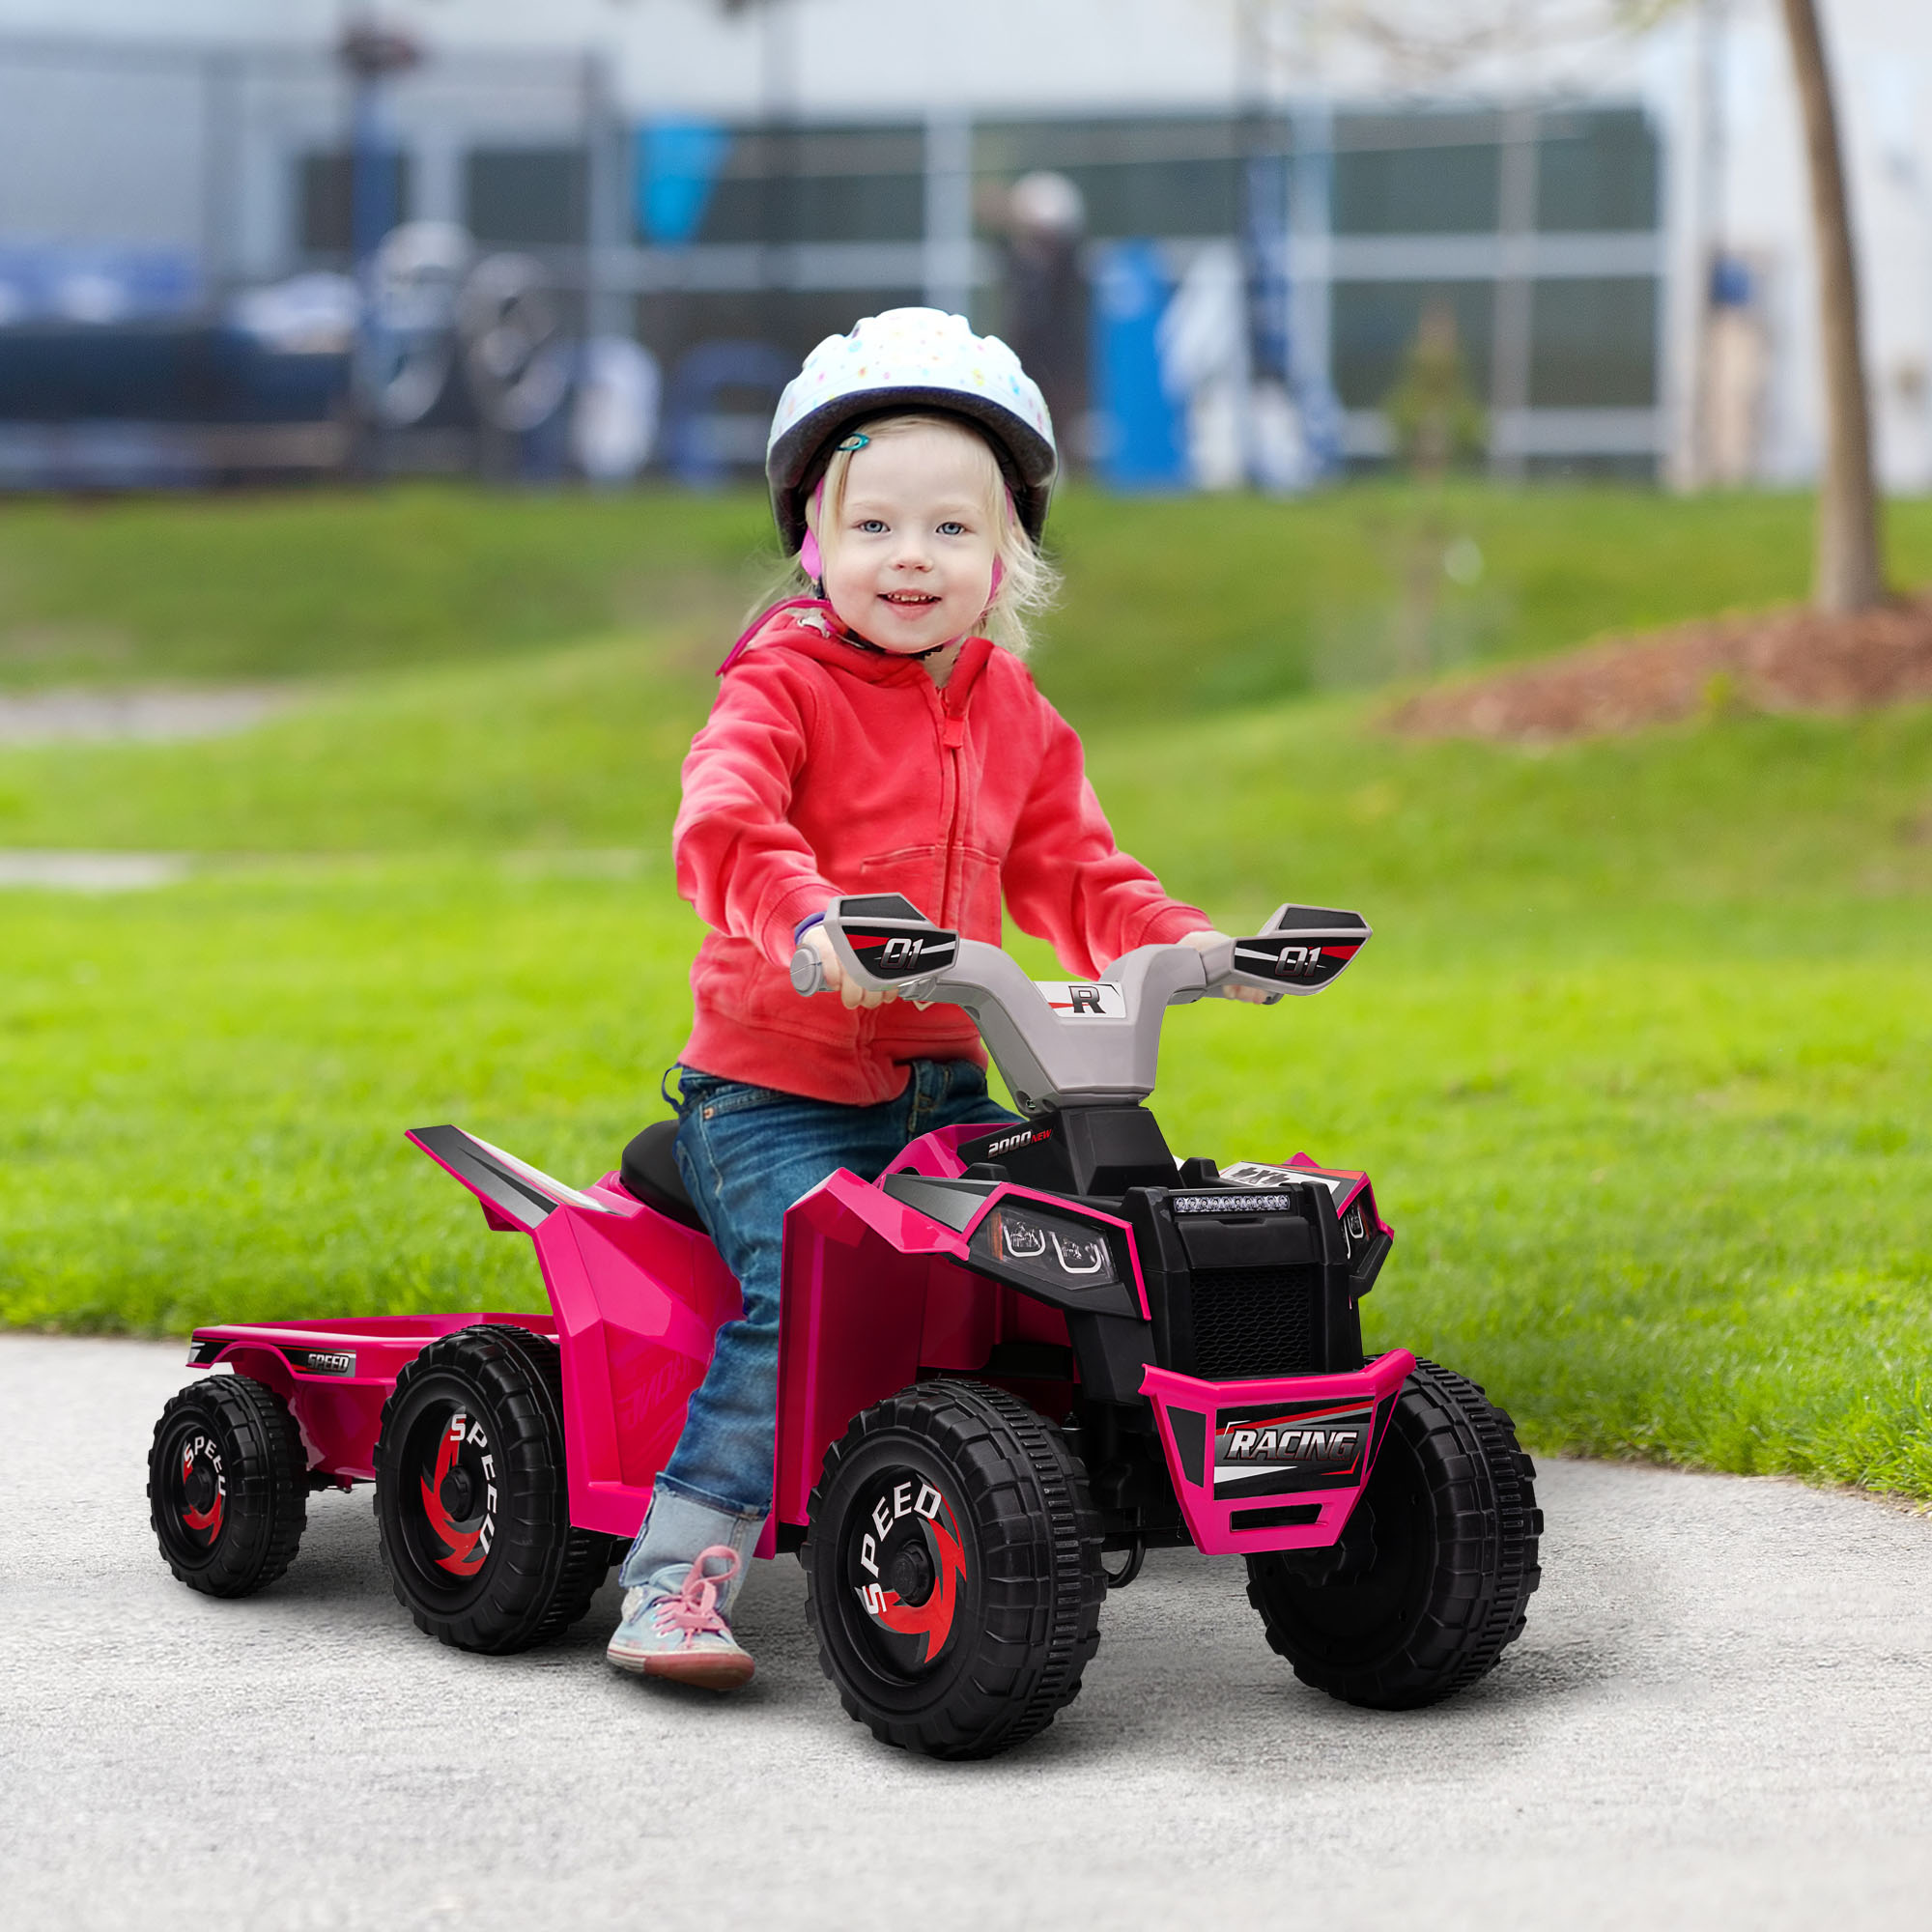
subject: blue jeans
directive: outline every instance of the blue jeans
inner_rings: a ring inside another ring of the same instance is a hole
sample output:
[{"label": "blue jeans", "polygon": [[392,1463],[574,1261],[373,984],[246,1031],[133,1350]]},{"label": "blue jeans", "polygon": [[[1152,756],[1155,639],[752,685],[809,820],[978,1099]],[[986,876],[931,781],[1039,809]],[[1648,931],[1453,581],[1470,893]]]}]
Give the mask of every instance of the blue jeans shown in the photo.
[{"label": "blue jeans", "polygon": [[745,1314],[721,1328],[706,1378],[691,1399],[685,1427],[658,1486],[722,1512],[763,1517],[771,1504],[777,1395],[782,1222],[787,1208],[841,1167],[874,1179],[912,1139],[938,1128],[959,1124],[1009,1125],[1017,1118],[989,1098],[983,1070],[969,1062],[913,1062],[907,1089],[891,1101],[860,1107],[804,1097],[681,1068],[675,1156],[680,1174],[742,1293]]}]

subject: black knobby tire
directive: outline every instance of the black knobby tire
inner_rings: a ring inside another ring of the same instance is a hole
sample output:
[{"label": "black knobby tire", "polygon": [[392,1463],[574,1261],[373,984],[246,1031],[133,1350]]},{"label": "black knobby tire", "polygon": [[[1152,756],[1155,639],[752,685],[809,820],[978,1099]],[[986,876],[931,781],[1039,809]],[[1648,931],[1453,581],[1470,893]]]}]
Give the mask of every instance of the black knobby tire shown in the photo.
[{"label": "black knobby tire", "polygon": [[924,1380],[862,1413],[826,1456],[801,1557],[821,1663],[849,1715],[886,1743],[943,1758],[985,1757],[1035,1737],[1074,1695],[1098,1642],[1098,1610],[1105,1594],[1098,1526],[1082,1466],[1057,1427],[1004,1389],[960,1379]]},{"label": "black knobby tire", "polygon": [[1348,1702],[1381,1709],[1409,1709],[1436,1702],[1485,1676],[1524,1627],[1527,1601],[1540,1582],[1538,1557],[1543,1520],[1535,1500],[1533,1461],[1520,1449],[1510,1417],[1488,1402],[1479,1384],[1425,1360],[1406,1381],[1364,1493],[1335,1551],[1250,1556],[1248,1598],[1262,1617],[1270,1643],[1304,1682]]},{"label": "black knobby tire", "polygon": [[456,1648],[497,1654],[527,1648],[555,1636],[585,1613],[608,1567],[609,1539],[571,1527],[568,1515],[560,1361],[554,1342],[507,1324],[484,1324],[454,1332],[428,1346],[403,1370],[384,1406],[374,1460],[380,1548],[395,1594],[422,1631]]},{"label": "black knobby tire", "polygon": [[[628,1551],[629,1539],[614,1540],[604,1535],[571,1529],[567,1537],[563,1563],[550,1611],[529,1641],[534,1644],[550,1640],[585,1617],[612,1564]],[[559,1477],[566,1477],[567,1463],[563,1426],[564,1409],[560,1350],[550,1339],[508,1324],[494,1324],[492,1334],[521,1351],[549,1397]],[[567,1481],[563,1513],[568,1520]]]},{"label": "black knobby tire", "polygon": [[187,1386],[167,1403],[156,1424],[150,1453],[148,1490],[151,1519],[163,1556],[177,1579],[208,1595],[233,1599],[254,1593],[282,1577],[296,1554],[306,1521],[307,1462],[297,1424],[282,1398],[264,1384],[242,1375],[215,1375]]}]

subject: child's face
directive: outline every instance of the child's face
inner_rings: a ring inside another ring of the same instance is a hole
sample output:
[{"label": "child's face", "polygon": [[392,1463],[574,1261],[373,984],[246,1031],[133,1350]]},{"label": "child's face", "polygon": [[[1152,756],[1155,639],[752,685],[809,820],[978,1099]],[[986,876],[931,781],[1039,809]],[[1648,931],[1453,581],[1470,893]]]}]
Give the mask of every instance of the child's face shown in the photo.
[{"label": "child's face", "polygon": [[987,514],[985,454],[966,432],[938,424],[893,432],[852,454],[837,530],[827,551],[823,582],[827,599],[841,621],[885,650],[897,653],[924,652],[972,631],[989,603],[996,548]]}]

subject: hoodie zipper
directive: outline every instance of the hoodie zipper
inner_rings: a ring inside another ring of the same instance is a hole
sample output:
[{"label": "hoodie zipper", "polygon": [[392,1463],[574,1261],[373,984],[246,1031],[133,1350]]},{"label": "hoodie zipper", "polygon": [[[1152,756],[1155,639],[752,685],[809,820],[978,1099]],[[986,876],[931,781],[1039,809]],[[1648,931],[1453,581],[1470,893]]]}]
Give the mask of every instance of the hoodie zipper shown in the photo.
[{"label": "hoodie zipper", "polygon": [[955,925],[960,909],[954,904],[958,860],[958,844],[963,795],[960,774],[961,753],[965,743],[966,720],[963,711],[955,714],[947,708],[943,690],[932,687],[938,709],[939,744],[947,758],[947,781],[950,788],[945,842],[945,858],[942,881],[942,903],[935,916],[942,924]]}]

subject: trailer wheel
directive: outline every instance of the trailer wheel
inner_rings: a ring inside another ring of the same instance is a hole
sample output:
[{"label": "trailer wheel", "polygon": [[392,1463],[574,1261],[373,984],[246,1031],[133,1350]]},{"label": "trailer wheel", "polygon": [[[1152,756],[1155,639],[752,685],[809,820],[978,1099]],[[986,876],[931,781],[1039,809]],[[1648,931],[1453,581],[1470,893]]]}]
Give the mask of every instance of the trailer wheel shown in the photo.
[{"label": "trailer wheel", "polygon": [[1248,1597],[1262,1617],[1269,1642],[1304,1682],[1344,1701],[1378,1709],[1410,1709],[1436,1702],[1485,1676],[1524,1627],[1526,1603],[1540,1581],[1538,1557],[1543,1520],[1535,1500],[1533,1461],[1520,1449],[1509,1415],[1488,1402],[1479,1384],[1425,1360],[1406,1381],[1366,1489],[1334,1549],[1250,1556]]},{"label": "trailer wheel", "polygon": [[608,1568],[609,1539],[573,1528],[568,1520],[560,1361],[554,1343],[509,1324],[482,1324],[441,1337],[404,1368],[384,1408],[374,1461],[380,1548],[395,1594],[422,1631],[454,1647],[492,1654],[525,1649],[554,1637],[584,1614]]},{"label": "trailer wheel", "polygon": [[944,1758],[984,1757],[1018,1745],[1045,1728],[1080,1689],[1081,1673],[1098,1644],[1098,1608],[1105,1593],[1098,1528],[1082,1468],[1059,1429],[1012,1395],[989,1385],[941,1378],[921,1383],[862,1413],[827,1454],[801,1556],[821,1662],[849,1715],[882,1742]]},{"label": "trailer wheel", "polygon": [[149,1461],[148,1493],[153,1526],[163,1557],[177,1579],[207,1595],[231,1599],[253,1594],[283,1576],[296,1554],[306,1522],[307,1464],[298,1427],[284,1401],[265,1384],[239,1374],[209,1377],[185,1388],[167,1403],[156,1426]]}]

